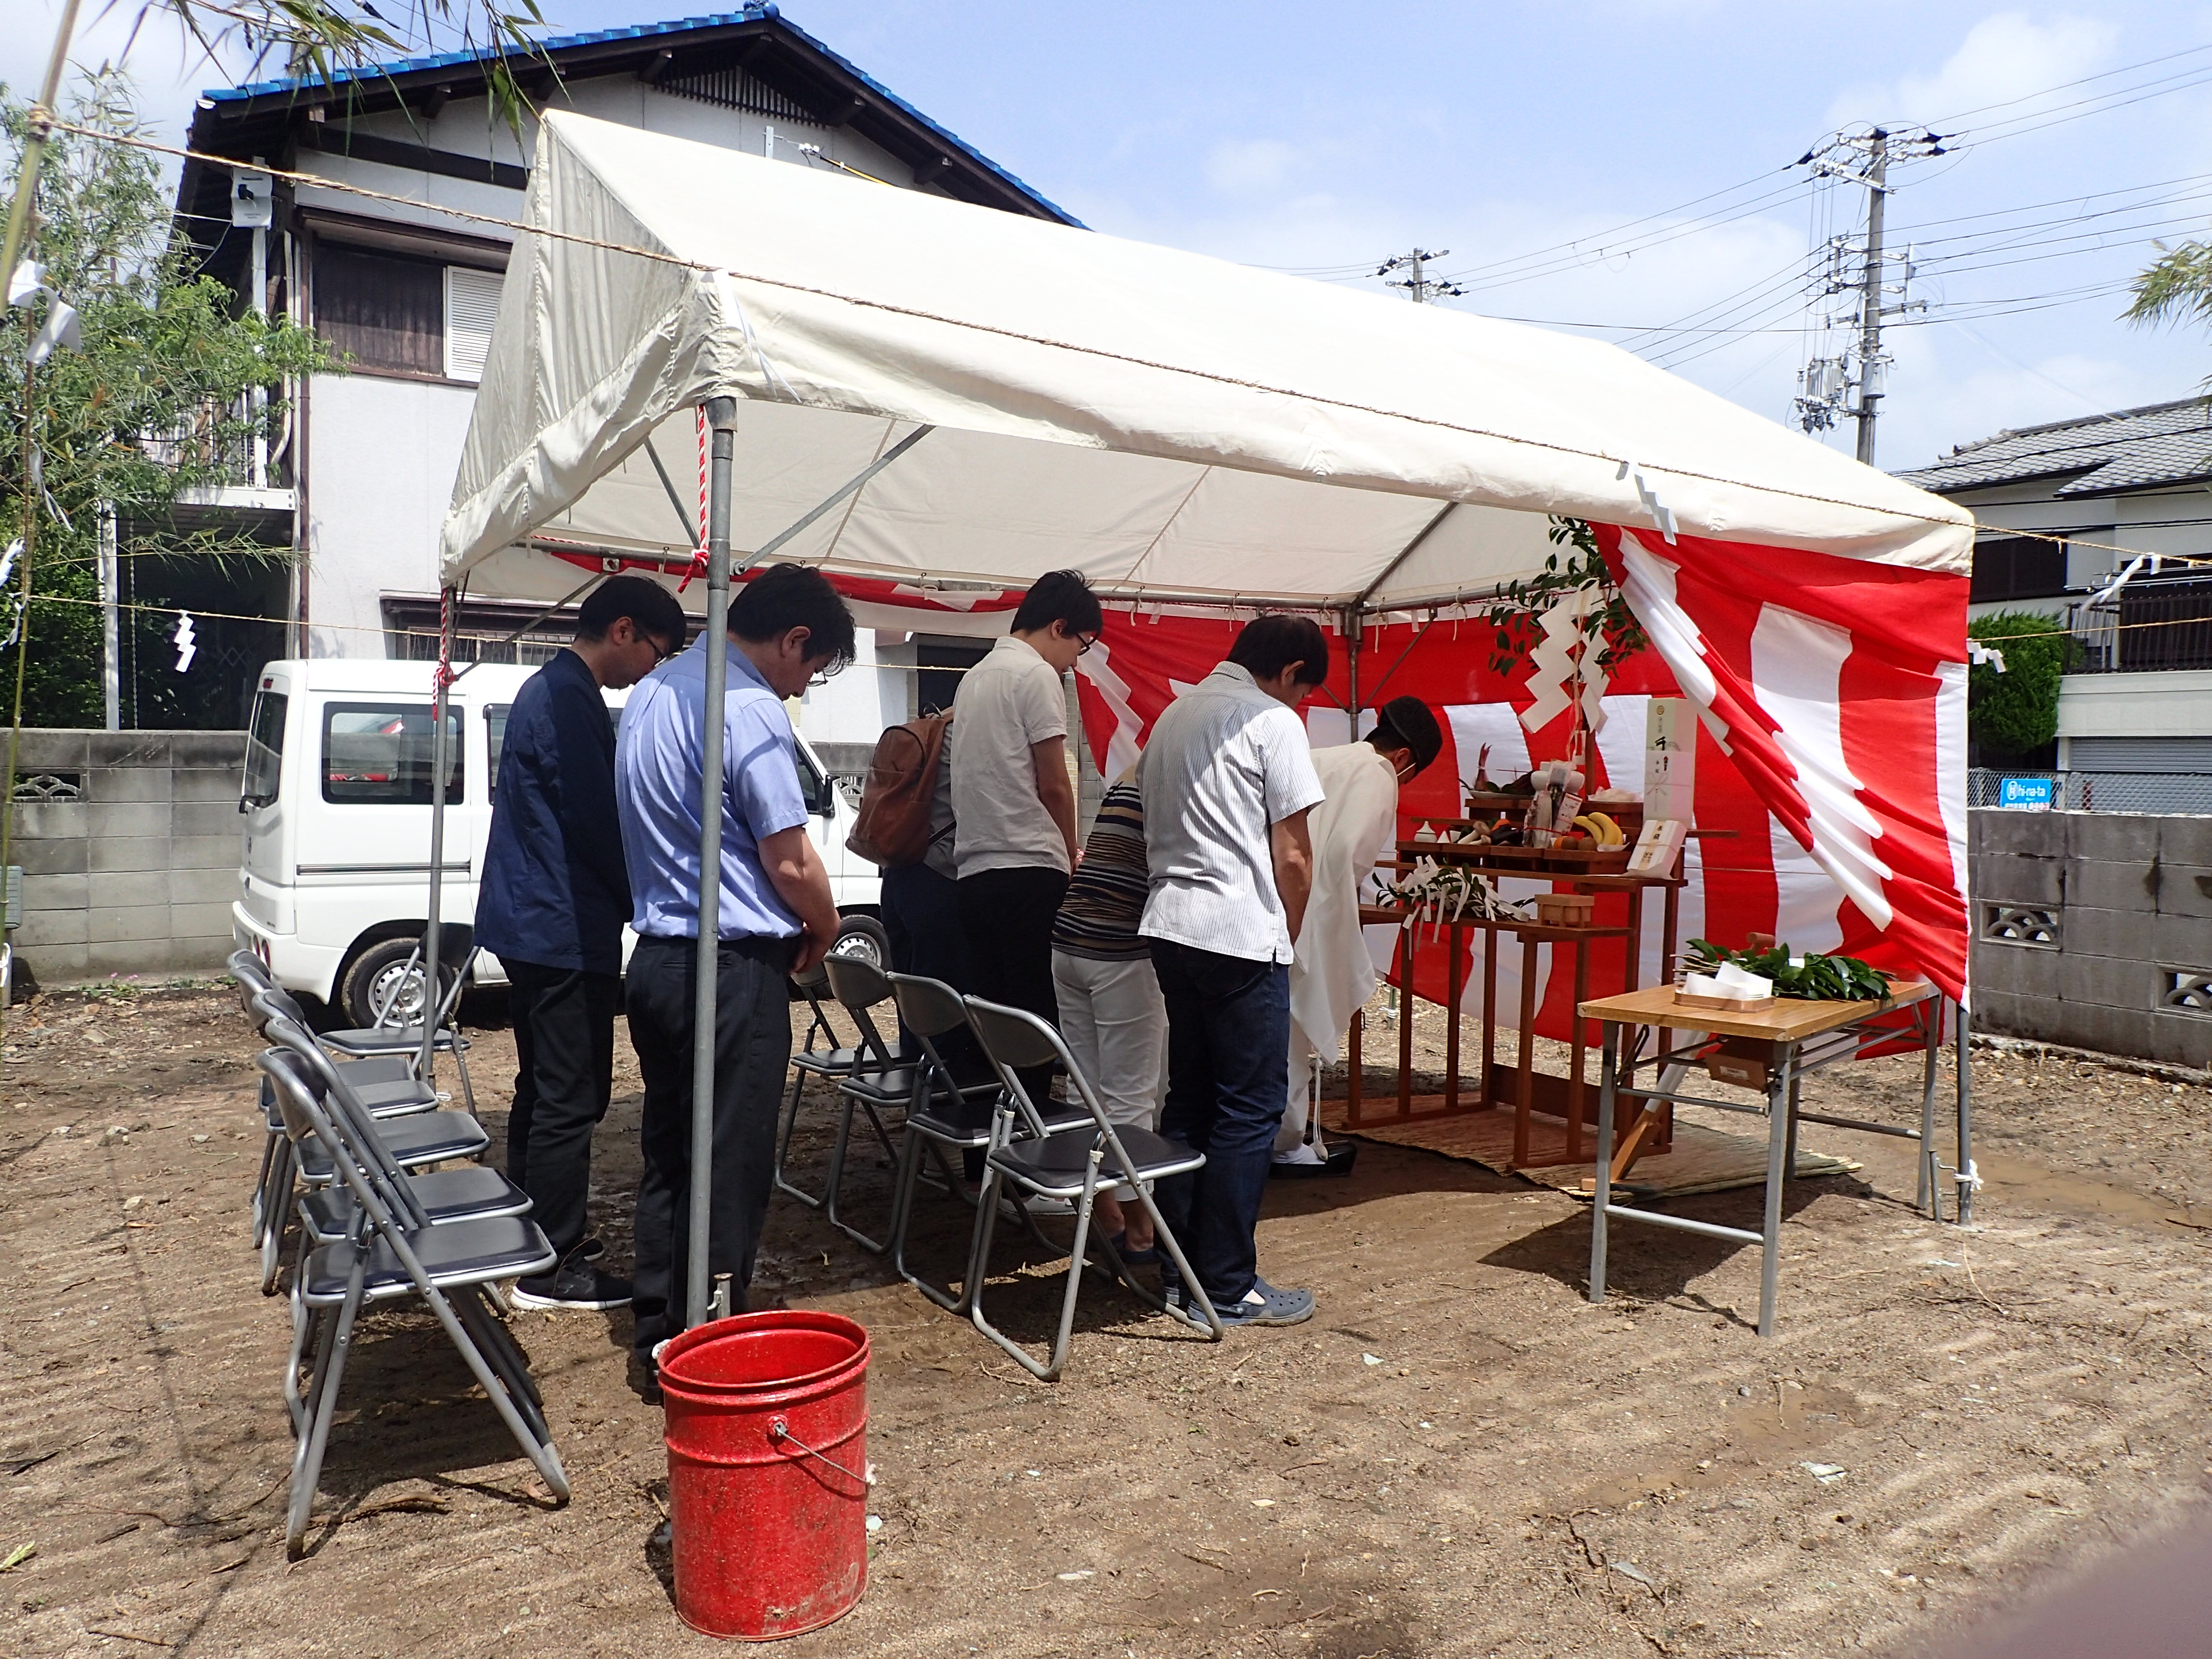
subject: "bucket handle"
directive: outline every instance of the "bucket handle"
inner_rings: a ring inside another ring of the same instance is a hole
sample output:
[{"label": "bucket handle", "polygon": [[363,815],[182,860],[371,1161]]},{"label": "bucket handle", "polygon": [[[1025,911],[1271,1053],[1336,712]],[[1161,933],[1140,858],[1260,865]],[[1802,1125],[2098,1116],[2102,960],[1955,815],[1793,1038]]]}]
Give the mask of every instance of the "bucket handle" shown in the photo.
[{"label": "bucket handle", "polygon": [[821,1462],[846,1477],[872,1488],[878,1483],[872,1462],[868,1464],[865,1474],[858,1474],[792,1436],[785,1419],[780,1416],[773,1419],[768,1430],[771,1442],[787,1442],[801,1452]]}]

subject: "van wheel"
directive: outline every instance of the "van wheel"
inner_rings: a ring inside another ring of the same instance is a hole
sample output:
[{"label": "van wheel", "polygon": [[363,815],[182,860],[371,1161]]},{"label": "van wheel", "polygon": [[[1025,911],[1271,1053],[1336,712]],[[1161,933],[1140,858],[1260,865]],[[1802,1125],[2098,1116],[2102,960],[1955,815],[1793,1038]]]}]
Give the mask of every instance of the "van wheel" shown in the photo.
[{"label": "van wheel", "polygon": [[890,945],[887,929],[878,919],[864,914],[846,915],[828,954],[860,959],[883,971],[890,970]]},{"label": "van wheel", "polygon": [[409,964],[419,948],[419,940],[410,936],[378,942],[363,950],[349,966],[340,986],[338,1000],[349,1022],[357,1030],[375,1025],[378,1007],[386,1006],[386,1024],[398,1024],[418,1023],[422,1009],[423,976],[418,963],[410,969]]}]

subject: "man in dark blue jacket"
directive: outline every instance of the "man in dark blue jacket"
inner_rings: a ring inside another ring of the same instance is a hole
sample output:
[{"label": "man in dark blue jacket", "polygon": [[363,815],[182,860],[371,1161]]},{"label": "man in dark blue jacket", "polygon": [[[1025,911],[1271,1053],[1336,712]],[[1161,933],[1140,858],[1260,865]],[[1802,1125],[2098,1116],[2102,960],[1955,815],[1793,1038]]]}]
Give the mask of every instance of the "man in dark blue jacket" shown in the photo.
[{"label": "man in dark blue jacket", "polygon": [[509,978],[518,1070],[508,1125],[507,1176],[532,1199],[533,1216],[562,1259],[554,1272],[520,1280],[513,1299],[522,1307],[602,1310],[628,1304],[630,1284],[595,1266],[596,1241],[586,1241],[591,1139],[610,1103],[614,1018],[619,999],[622,932],[632,908],[614,790],[615,734],[602,690],[629,688],[684,644],[686,622],[674,597],[644,577],[618,575],[602,584],[580,607],[575,640],[523,685],[507,714],[476,921],[476,941],[499,957]]}]

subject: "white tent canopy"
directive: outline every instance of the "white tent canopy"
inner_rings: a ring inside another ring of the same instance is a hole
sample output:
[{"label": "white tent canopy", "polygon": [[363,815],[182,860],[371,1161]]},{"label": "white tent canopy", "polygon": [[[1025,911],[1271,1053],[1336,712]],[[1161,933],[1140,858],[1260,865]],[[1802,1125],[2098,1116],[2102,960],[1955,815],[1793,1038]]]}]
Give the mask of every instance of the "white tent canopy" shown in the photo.
[{"label": "white tent canopy", "polygon": [[[531,184],[531,234],[515,249],[442,544],[444,580],[480,594],[551,599],[576,579],[538,547],[684,560],[697,544],[696,407],[713,395],[740,398],[732,494],[737,563],[923,422],[938,428],[781,552],[839,572],[901,580],[1021,586],[1047,568],[1075,567],[1109,593],[1390,609],[1482,592],[1541,565],[1547,514],[1648,528],[1669,514],[1679,533],[1963,572],[1972,538],[1969,514],[1601,343],[1300,280],[556,112],[546,116]],[[641,452],[649,436],[679,501]]]}]

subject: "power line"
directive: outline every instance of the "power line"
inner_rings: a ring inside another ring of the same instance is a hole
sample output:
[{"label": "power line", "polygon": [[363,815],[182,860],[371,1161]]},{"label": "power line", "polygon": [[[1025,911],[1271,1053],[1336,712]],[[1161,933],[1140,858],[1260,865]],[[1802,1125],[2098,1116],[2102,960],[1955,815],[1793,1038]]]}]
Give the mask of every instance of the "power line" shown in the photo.
[{"label": "power line", "polygon": [[1371,273],[1374,276],[1389,277],[1390,272],[1401,270],[1410,272],[1407,277],[1388,280],[1387,286],[1406,289],[1415,304],[1428,303],[1432,295],[1441,297],[1460,297],[1466,291],[1449,280],[1425,275],[1427,264],[1449,255],[1449,249],[1431,252],[1417,246],[1408,253],[1391,257]]}]

